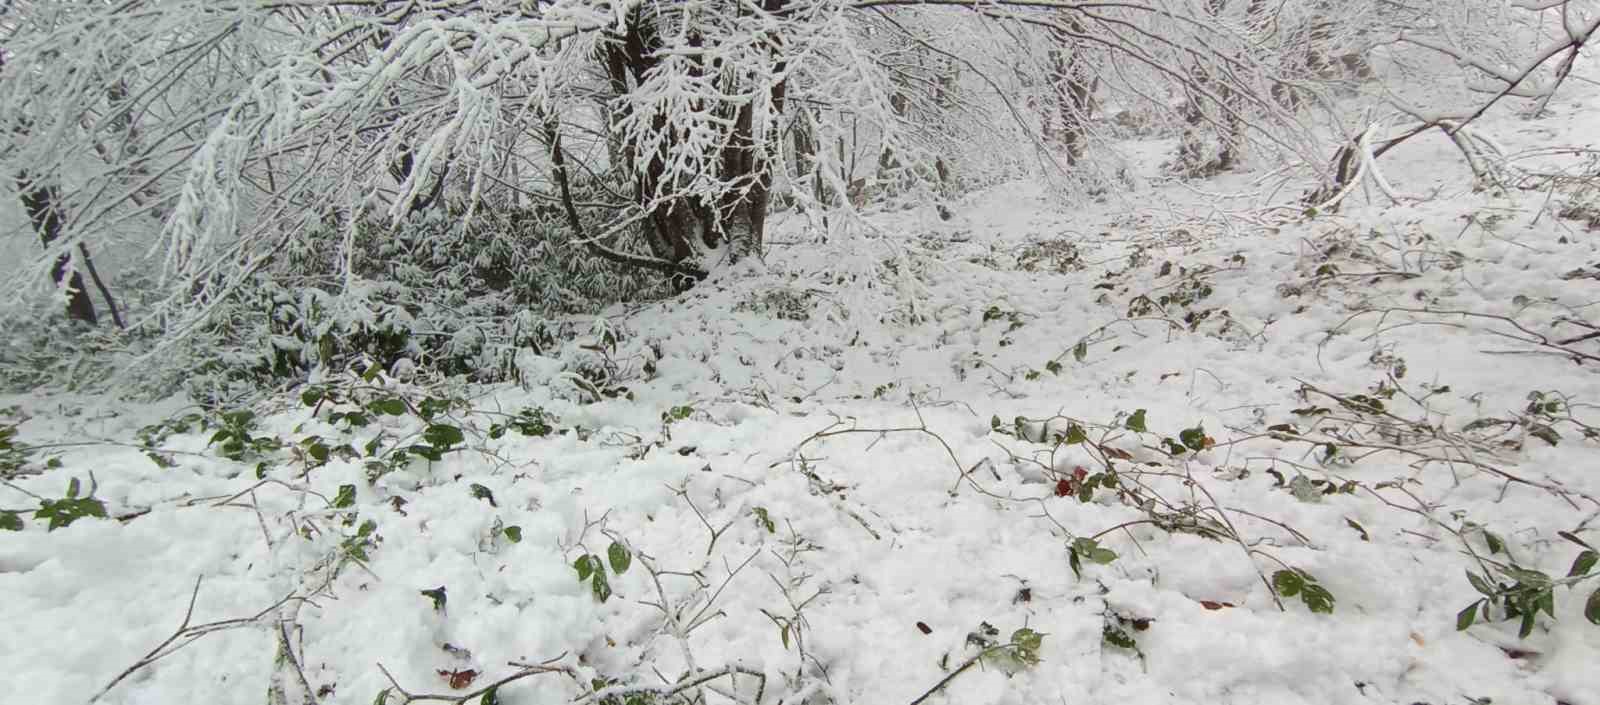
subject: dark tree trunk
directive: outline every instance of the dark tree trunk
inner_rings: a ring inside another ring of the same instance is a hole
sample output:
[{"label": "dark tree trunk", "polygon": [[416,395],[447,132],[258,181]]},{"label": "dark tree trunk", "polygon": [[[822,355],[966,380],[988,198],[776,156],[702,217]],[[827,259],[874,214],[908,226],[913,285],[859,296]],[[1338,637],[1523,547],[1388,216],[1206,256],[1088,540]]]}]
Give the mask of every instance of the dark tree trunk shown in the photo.
[{"label": "dark tree trunk", "polygon": [[[644,227],[647,242],[656,255],[672,262],[683,262],[693,254],[692,242],[702,209],[696,204],[678,202],[662,204],[659,199],[673,190],[673,184],[664,183],[667,144],[663,144],[661,151],[649,155],[643,166],[639,166],[641,155],[636,144],[625,142],[621,148],[625,161],[623,168],[633,170],[634,202],[648,213]],[[647,78],[647,74],[661,62],[653,53],[659,46],[654,17],[645,15],[646,11],[636,8],[629,13],[625,32],[604,43],[602,58],[612,93],[618,96],[626,95]],[[666,130],[666,117],[657,116],[652,124],[656,130]],[[625,104],[613,118],[618,121],[627,117]]]},{"label": "dark tree trunk", "polygon": [[[15,177],[21,203],[41,241],[42,246],[48,251],[61,236],[64,225],[60,209],[61,193],[54,183],[33,178],[25,171],[19,171]],[[69,319],[83,321],[93,325],[98,325],[98,314],[84,284],[82,273],[72,269],[72,255],[64,252],[57,257],[51,272],[52,280],[59,290],[65,283],[68,291],[67,314]],[[117,328],[125,327],[115,301],[106,285],[95,270],[87,245],[81,242],[77,246],[82,262],[105,299]],[[107,93],[115,107],[127,98],[126,86],[118,80]],[[128,143],[136,142],[137,137],[132,125],[132,117],[124,113],[117,121],[118,127],[126,131]],[[4,52],[0,50],[0,72],[4,69]],[[24,136],[27,132],[27,125],[25,121],[19,129]]]},{"label": "dark tree trunk", "polygon": [[[18,175],[16,180],[21,194],[21,202],[44,247],[48,249],[61,237],[63,226],[63,221],[59,210],[60,190],[52,184],[35,182],[24,172]],[[67,314],[69,318],[94,325],[98,324],[98,314],[85,286],[82,274],[71,267],[71,254],[63,253],[56,260],[51,272],[52,280],[59,288],[65,285],[68,291]]]},{"label": "dark tree trunk", "polygon": [[[747,104],[723,106],[719,111],[734,123],[729,138],[717,157],[717,180],[726,186],[723,196],[715,202],[676,193],[680,185],[667,180],[667,155],[672,137],[653,154],[640,154],[638,145],[626,141],[615,148],[621,158],[619,166],[632,172],[634,203],[648,212],[642,230],[655,256],[673,262],[684,262],[696,254],[696,242],[710,248],[727,239],[736,245],[736,254],[761,252],[772,180],[767,155],[768,145],[756,139],[754,107]],[[624,31],[603,44],[600,57],[613,95],[622,96],[635,89],[661,63],[655,52],[661,47],[658,24],[666,8],[632,10]],[[774,117],[782,112],[785,87],[781,84],[773,88]],[[779,12],[788,0],[762,0],[763,11]],[[665,132],[668,126],[665,116],[657,116],[652,127]],[[781,37],[769,36],[773,52],[782,54]],[[695,65],[693,71],[723,72],[724,67]],[[612,116],[613,121],[627,118],[625,105]],[[726,80],[736,80],[730,71]]]},{"label": "dark tree trunk", "polygon": [[1049,77],[1056,101],[1054,121],[1046,120],[1045,136],[1066,147],[1068,165],[1075,164],[1083,158],[1086,148],[1088,123],[1094,110],[1093,94],[1095,82],[1089,75],[1077,51],[1078,45],[1075,36],[1085,34],[1085,29],[1075,16],[1067,15],[1062,21],[1065,26],[1062,30],[1055,32],[1054,41],[1059,45],[1049,53],[1051,63]]}]

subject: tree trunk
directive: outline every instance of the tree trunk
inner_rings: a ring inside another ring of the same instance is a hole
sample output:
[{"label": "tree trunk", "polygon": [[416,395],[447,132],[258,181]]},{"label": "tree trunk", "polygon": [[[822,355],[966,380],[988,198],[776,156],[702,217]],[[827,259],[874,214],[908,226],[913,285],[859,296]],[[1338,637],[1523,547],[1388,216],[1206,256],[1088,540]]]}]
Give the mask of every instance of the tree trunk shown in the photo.
[{"label": "tree trunk", "polygon": [[[1192,176],[1209,176],[1233,168],[1237,157],[1236,148],[1244,127],[1239,114],[1243,107],[1243,101],[1226,77],[1219,79],[1202,63],[1197,62],[1189,72],[1190,85],[1186,86],[1187,97],[1182,116],[1187,126],[1180,142],[1177,164],[1182,173]],[[1225,13],[1227,0],[1208,0],[1206,8],[1213,17]],[[1209,120],[1205,115],[1205,90],[1215,96],[1217,116]],[[1207,157],[1204,138],[1209,131],[1217,141],[1216,153]]]},{"label": "tree trunk", "polygon": [[[667,144],[657,154],[651,154],[641,167],[638,145],[625,141],[621,146],[624,161],[621,167],[632,173],[634,202],[648,212],[643,227],[645,238],[653,254],[672,262],[683,262],[693,254],[692,240],[703,210],[694,204],[676,202],[661,204],[658,198],[671,192],[673,185],[664,182]],[[612,93],[623,97],[645,80],[648,72],[661,62],[654,54],[659,44],[654,19],[645,16],[645,10],[634,8],[629,12],[624,33],[612,36],[602,47],[602,58]],[[656,116],[653,125],[658,130],[666,130],[666,117]],[[625,103],[612,118],[618,121],[627,117]]]},{"label": "tree trunk", "polygon": [[[29,178],[26,172],[21,172],[16,178],[22,204],[44,247],[48,250],[62,235],[63,222],[59,211],[60,191],[55,185],[43,184]],[[62,253],[56,260],[51,272],[52,279],[58,288],[65,286],[68,292],[66,312],[70,319],[83,321],[95,326],[98,322],[98,314],[85,286],[82,274],[72,267],[72,259],[70,253]]]},{"label": "tree trunk", "polygon": [[[696,242],[711,248],[726,240],[734,245],[735,255],[761,253],[772,182],[768,140],[757,138],[755,107],[748,103],[740,105],[728,104],[718,110],[733,124],[728,139],[717,156],[716,179],[724,185],[721,196],[714,202],[675,193],[681,184],[669,182],[667,154],[673,145],[665,143],[655,154],[643,155],[636,144],[625,142],[615,151],[620,152],[619,166],[633,173],[635,203],[647,212],[643,229],[652,250],[664,260],[683,263],[696,253]],[[671,11],[664,8],[653,10],[636,9],[629,14],[625,30],[603,45],[601,57],[613,95],[624,96],[637,87],[662,60],[655,54],[661,43],[657,34],[660,17],[648,13]],[[774,121],[781,116],[786,89],[782,82],[772,88],[773,115],[767,118]],[[769,33],[768,40],[782,70],[782,37]],[[788,0],[762,0],[762,11],[778,12]],[[666,117],[657,115],[654,127],[666,133]],[[723,71],[722,67],[694,65],[691,71]],[[618,107],[614,120],[624,119],[626,107]],[[731,71],[726,74],[726,81],[739,81]]]},{"label": "tree trunk", "polygon": [[1094,111],[1094,82],[1077,51],[1078,45],[1073,35],[1082,35],[1086,30],[1074,15],[1063,17],[1064,31],[1056,31],[1053,38],[1058,46],[1049,52],[1050,64],[1049,81],[1055,96],[1055,119],[1046,121],[1045,136],[1061,144],[1067,151],[1066,159],[1069,165],[1075,164],[1083,158],[1086,148],[1088,123]]}]

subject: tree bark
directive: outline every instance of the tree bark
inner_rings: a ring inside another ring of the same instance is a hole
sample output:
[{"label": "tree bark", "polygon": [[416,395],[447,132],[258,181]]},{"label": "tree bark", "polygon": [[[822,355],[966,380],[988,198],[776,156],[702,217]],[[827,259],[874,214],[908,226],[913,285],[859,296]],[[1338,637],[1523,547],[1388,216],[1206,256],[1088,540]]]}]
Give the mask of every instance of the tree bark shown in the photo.
[{"label": "tree bark", "polygon": [[[56,186],[31,179],[25,171],[16,176],[22,204],[44,247],[48,249],[61,237],[63,226],[63,220],[59,211],[60,191]],[[82,321],[95,326],[98,322],[98,314],[85,286],[82,273],[72,268],[72,257],[68,252],[57,257],[51,272],[52,279],[58,288],[66,286],[68,294],[66,313],[70,319]]]},{"label": "tree bark", "polygon": [[1048,53],[1051,63],[1049,79],[1056,99],[1055,119],[1046,121],[1045,136],[1054,140],[1067,149],[1067,165],[1074,165],[1085,156],[1088,123],[1094,110],[1094,81],[1088,75],[1071,34],[1083,34],[1085,29],[1075,16],[1068,15],[1063,20],[1066,30],[1052,33],[1057,46]]}]

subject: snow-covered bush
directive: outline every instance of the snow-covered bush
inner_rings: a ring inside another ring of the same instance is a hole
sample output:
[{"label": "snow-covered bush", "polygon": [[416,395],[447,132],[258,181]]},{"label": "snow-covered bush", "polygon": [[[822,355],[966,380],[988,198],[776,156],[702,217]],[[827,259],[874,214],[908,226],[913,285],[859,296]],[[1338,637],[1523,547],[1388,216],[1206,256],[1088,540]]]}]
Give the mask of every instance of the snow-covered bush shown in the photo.
[{"label": "snow-covered bush", "polygon": [[[469,222],[441,209],[417,214],[392,229],[371,221],[356,226],[348,264],[341,259],[344,244],[336,229],[315,233],[294,243],[216,306],[213,315],[184,338],[159,349],[159,321],[145,322],[128,331],[89,327],[53,314],[54,300],[40,301],[37,309],[9,313],[1,323],[9,333],[0,345],[0,387],[16,392],[42,387],[91,389],[118,382],[142,396],[159,396],[182,390],[203,402],[216,404],[307,381],[332,372],[369,364],[433,376],[461,376],[478,381],[500,381],[516,377],[516,350],[547,350],[556,340],[554,318],[595,311],[611,303],[645,299],[670,292],[658,278],[577,252],[568,232],[533,210],[508,207],[478,214]],[[115,282],[123,292],[135,293],[149,286],[131,274]],[[115,374],[127,362],[138,362],[125,378]]]},{"label": "snow-covered bush", "polygon": [[550,317],[589,311],[617,301],[634,300],[664,291],[657,282],[616,265],[574,254],[566,232],[548,225],[533,211],[510,209],[482,214],[464,225],[460,218],[441,212],[415,215],[392,230],[371,222],[356,226],[348,277],[342,274],[337,235],[309,237],[227,302],[190,347],[193,369],[184,386],[197,397],[214,398],[226,388],[262,389],[305,381],[325,372],[375,364],[386,370],[465,377],[478,381],[502,381],[516,375],[514,360],[517,349],[547,347],[552,343]]},{"label": "snow-covered bush", "polygon": [[53,310],[46,314],[11,310],[0,315],[0,328],[5,334],[0,337],[0,391],[21,392],[48,385],[63,387],[70,390],[105,382],[114,373],[114,365],[107,353],[116,348],[117,332],[104,328],[96,328],[62,317]]}]

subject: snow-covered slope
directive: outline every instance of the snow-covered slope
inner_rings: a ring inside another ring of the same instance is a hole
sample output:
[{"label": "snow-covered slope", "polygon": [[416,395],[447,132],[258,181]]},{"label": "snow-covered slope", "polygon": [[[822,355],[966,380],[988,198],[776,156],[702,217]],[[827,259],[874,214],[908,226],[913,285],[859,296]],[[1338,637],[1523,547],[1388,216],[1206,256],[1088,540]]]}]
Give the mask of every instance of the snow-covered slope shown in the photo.
[{"label": "snow-covered slope", "polygon": [[[894,238],[872,246],[817,242],[790,222],[764,263],[724,273],[680,300],[611,316],[586,343],[549,358],[526,356],[521,387],[447,392],[380,378],[335,386],[336,399],[283,399],[235,428],[296,446],[226,459],[198,423],[159,441],[161,465],[141,450],[140,429],[196,410],[55,397],[10,400],[30,471],[0,486],[0,509],[24,510],[22,532],[0,532],[0,702],[64,703],[88,700],[186,623],[170,655],[126,675],[102,703],[297,702],[297,686],[321,703],[404,702],[402,690],[458,698],[513,675],[496,693],[500,703],[655,702],[637,694],[703,669],[705,702],[788,703],[1600,703],[1600,629],[1583,615],[1600,578],[1558,587],[1524,639],[1516,619],[1457,628],[1461,610],[1480,598],[1466,572],[1509,581],[1502,564],[1564,577],[1587,543],[1599,546],[1600,468],[1587,424],[1600,423],[1600,344],[1585,335],[1600,281],[1600,234],[1565,189],[1477,190],[1443,137],[1384,156],[1385,174],[1397,189],[1427,198],[1398,206],[1357,192],[1341,214],[1259,214],[1260,203],[1293,201],[1239,174],[1069,207],[1038,185],[1016,182],[972,198],[950,224],[919,212],[874,221]],[[1594,139],[1596,89],[1578,83],[1554,116],[1533,123],[1493,114],[1480,125],[1534,172],[1581,167],[1590,152],[1516,152]],[[82,518],[52,532],[31,510],[90,479],[110,518]],[[572,376],[587,365],[626,387],[596,401]],[[597,591],[588,554],[602,567],[608,600]],[[366,410],[365,427],[333,415]]]}]

